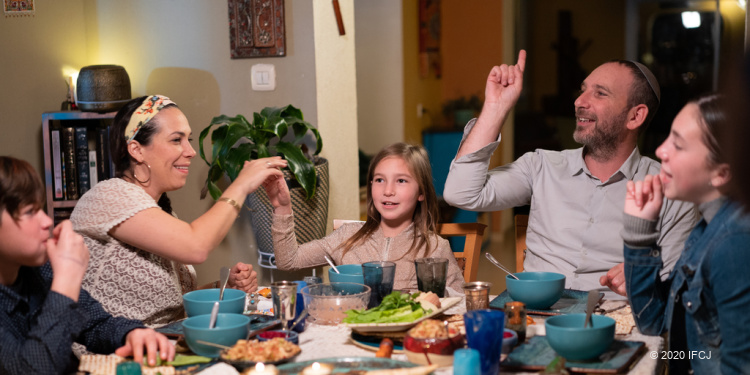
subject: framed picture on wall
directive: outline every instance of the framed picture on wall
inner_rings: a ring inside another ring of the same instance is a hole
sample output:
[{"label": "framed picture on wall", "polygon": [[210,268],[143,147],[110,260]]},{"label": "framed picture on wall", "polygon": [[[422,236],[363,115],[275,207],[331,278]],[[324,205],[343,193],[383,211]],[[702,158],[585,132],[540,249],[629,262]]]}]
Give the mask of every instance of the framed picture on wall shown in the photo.
[{"label": "framed picture on wall", "polygon": [[286,56],[285,39],[284,0],[228,0],[230,39],[230,53],[232,59],[244,58]]}]

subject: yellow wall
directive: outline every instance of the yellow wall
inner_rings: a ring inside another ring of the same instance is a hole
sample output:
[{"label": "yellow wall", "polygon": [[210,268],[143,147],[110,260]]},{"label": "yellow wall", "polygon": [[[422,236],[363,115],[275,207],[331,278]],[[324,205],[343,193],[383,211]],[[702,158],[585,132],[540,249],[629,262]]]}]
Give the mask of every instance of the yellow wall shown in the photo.
[{"label": "yellow wall", "polygon": [[[473,1],[469,2],[449,1],[441,1],[441,32],[440,51],[442,62],[442,76],[438,79],[432,74],[426,78],[421,78],[419,70],[418,7],[417,1],[406,1],[403,8],[404,52],[404,89],[405,137],[407,141],[421,143],[423,130],[431,126],[444,127],[445,123],[442,113],[442,103],[446,100],[454,99],[460,96],[477,94],[483,100],[486,77],[492,67],[503,63],[503,37],[501,17],[503,17],[503,1]],[[426,112],[422,118],[418,117],[417,107],[421,103]]]},{"label": "yellow wall", "polygon": [[[339,96],[336,105],[346,109],[346,124],[325,119],[326,124],[320,124],[319,114],[330,116],[330,100],[319,104],[316,80],[316,41],[326,48],[339,45],[351,55],[345,64],[353,65],[353,43],[354,21],[352,0],[340,1],[349,37],[326,35],[314,40],[318,16],[322,26],[336,26],[331,18],[333,11],[330,1],[315,0],[322,10],[313,12],[313,1],[285,1],[285,14],[287,55],[283,57],[243,59],[230,59],[227,2],[196,0],[68,0],[64,1],[36,0],[36,14],[32,17],[0,17],[0,49],[3,53],[0,62],[0,154],[15,156],[29,161],[42,173],[41,116],[44,111],[58,111],[66,93],[62,68],[69,65],[75,72],[85,65],[110,63],[124,66],[130,77],[133,96],[155,93],[165,94],[175,100],[189,119],[194,135],[193,145],[197,150],[198,134],[217,114],[250,115],[266,106],[294,105],[304,112],[306,120],[319,127],[324,143],[322,155],[337,163],[331,167],[330,217],[358,217],[356,148],[335,134],[356,140],[356,95]],[[243,213],[225,239],[204,264],[196,266],[200,283],[216,280],[220,266],[242,261],[257,265],[257,258],[249,214]],[[206,164],[195,157],[186,186],[170,194],[175,210],[183,220],[192,221],[209,208],[213,201],[198,199],[207,171]],[[257,63],[274,64],[277,72],[277,87],[275,91],[251,91],[250,68]],[[352,67],[345,79],[349,87],[356,84]],[[261,283],[269,283],[270,272],[261,271]],[[274,278],[298,278],[278,271]],[[350,198],[337,200],[338,195]]]}]

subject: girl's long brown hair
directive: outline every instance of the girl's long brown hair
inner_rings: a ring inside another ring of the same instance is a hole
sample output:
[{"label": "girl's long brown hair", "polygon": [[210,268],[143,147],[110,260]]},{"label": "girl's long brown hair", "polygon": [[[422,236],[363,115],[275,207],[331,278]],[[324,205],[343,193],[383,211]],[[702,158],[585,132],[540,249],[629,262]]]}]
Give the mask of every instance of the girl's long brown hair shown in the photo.
[{"label": "girl's long brown hair", "polygon": [[399,142],[386,147],[373,157],[369,166],[367,177],[367,220],[360,230],[341,245],[344,255],[358,245],[362,243],[378,229],[381,221],[381,215],[375,208],[372,195],[372,183],[376,166],[385,158],[396,157],[404,160],[419,186],[419,194],[424,195],[424,201],[417,201],[413,217],[414,234],[411,247],[407,254],[424,246],[426,255],[430,248],[429,234],[436,233],[438,218],[438,202],[432,180],[432,173],[428,155],[425,149],[420,146]]}]

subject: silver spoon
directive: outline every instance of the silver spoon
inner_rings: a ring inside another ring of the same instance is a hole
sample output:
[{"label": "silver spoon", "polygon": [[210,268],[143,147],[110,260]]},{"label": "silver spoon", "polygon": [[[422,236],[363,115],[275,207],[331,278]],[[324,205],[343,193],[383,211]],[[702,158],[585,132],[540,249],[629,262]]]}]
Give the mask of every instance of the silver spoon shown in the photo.
[{"label": "silver spoon", "polygon": [[507,273],[512,277],[517,280],[519,280],[520,279],[507,269],[499,262],[488,252],[486,252],[485,255],[488,260],[496,266],[502,270]]},{"label": "silver spoon", "polygon": [[230,269],[226,267],[221,267],[220,272],[220,292],[219,301],[223,300],[224,291],[227,284],[230,272]]},{"label": "silver spoon", "polygon": [[340,274],[339,270],[337,268],[334,264],[332,259],[327,254],[323,256],[325,259],[337,274]]},{"label": "silver spoon", "polygon": [[211,329],[215,328],[215,326],[219,310],[219,303],[218,301],[214,303],[211,314],[209,324],[209,329]]},{"label": "silver spoon", "polygon": [[592,313],[600,298],[599,292],[596,290],[592,290],[588,292],[587,306],[586,311],[586,315],[584,325],[586,329],[589,324],[594,325],[590,322]]}]

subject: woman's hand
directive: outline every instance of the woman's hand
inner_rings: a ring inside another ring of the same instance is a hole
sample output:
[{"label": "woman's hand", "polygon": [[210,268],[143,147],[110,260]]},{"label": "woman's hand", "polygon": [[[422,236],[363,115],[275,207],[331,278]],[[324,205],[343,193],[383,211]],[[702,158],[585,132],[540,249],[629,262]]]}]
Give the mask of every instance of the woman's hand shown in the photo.
[{"label": "woman's hand", "polygon": [[143,357],[144,349],[147,354],[147,362],[149,366],[155,366],[158,352],[162,361],[173,361],[175,354],[175,347],[170,343],[168,338],[162,334],[158,333],[152,329],[144,328],[131,330],[127,335],[125,345],[117,349],[114,353],[122,357],[133,356],[136,363],[143,363]]},{"label": "woman's hand", "polygon": [[249,194],[255,191],[260,185],[269,180],[280,178],[283,180],[283,174],[279,169],[287,166],[287,161],[277,156],[276,157],[264,158],[245,162],[243,167],[233,184],[237,184],[243,188],[245,194]]},{"label": "woman's hand", "polygon": [[277,214],[289,214],[292,212],[291,207],[291,201],[289,189],[284,178],[270,179],[266,180],[263,184],[270,201]]},{"label": "woman's hand", "polygon": [[231,268],[227,285],[231,288],[242,290],[248,293],[251,293],[256,291],[258,287],[257,273],[254,271],[252,266],[241,262],[239,262]]},{"label": "woman's hand", "polygon": [[647,175],[643,181],[628,181],[627,188],[624,211],[625,213],[645,220],[656,221],[659,215],[663,200],[663,190],[661,181],[659,175]]},{"label": "woman's hand", "polygon": [[53,231],[53,237],[47,240],[47,253],[54,275],[51,289],[76,301],[78,300],[82,283],[89,261],[89,251],[83,240],[82,236],[73,231],[72,224],[69,220],[65,220],[58,225]]}]

